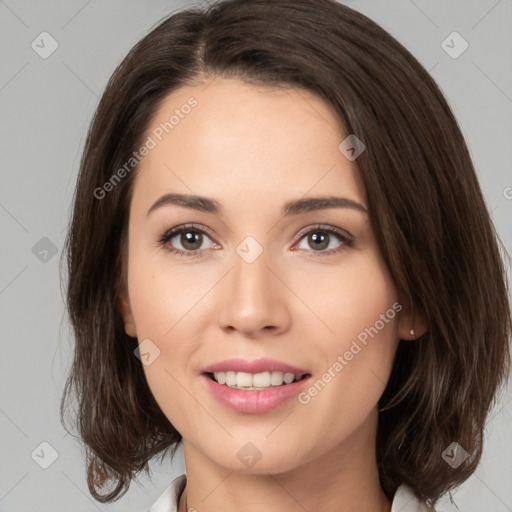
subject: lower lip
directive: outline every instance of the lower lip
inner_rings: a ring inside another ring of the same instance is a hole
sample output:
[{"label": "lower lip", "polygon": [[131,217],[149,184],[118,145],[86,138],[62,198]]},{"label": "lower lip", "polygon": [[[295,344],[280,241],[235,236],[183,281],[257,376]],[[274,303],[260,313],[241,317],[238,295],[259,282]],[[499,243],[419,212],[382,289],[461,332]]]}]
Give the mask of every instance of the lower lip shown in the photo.
[{"label": "lower lip", "polygon": [[239,412],[250,413],[262,413],[270,411],[278,407],[288,400],[299,394],[311,377],[307,376],[301,380],[289,384],[285,384],[268,389],[256,390],[241,390],[222,385],[211,379],[204,373],[202,377],[211,392],[219,402]]}]

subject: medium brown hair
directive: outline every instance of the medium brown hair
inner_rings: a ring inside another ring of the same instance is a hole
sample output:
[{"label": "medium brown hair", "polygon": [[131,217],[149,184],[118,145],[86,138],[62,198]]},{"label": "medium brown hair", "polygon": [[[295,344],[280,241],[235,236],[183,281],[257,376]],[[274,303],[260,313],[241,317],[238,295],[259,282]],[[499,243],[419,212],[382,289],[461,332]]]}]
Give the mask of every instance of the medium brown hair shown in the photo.
[{"label": "medium brown hair", "polygon": [[[465,481],[475,471],[482,453],[483,431],[487,416],[509,374],[511,319],[506,276],[497,234],[490,219],[465,141],[444,96],[426,70],[398,41],[367,17],[332,0],[224,0],[204,7],[197,5],[164,19],[130,51],[111,77],[92,121],[81,160],[72,218],[65,245],[68,268],[67,306],[76,341],[73,364],[61,401],[61,422],[72,389],[78,398],[77,428],[87,450],[87,480],[90,492],[100,502],[115,501],[127,492],[131,481],[159,453],[172,449],[171,460],[182,437],[161,411],[146,382],[141,361],[133,355],[138,341],[126,335],[117,303],[124,274],[128,218],[135,168],[101,200],[94,195],[141,145],[151,119],[165,97],[182,86],[204,83],[218,76],[237,78],[251,84],[302,89],[315,93],[332,107],[348,134],[354,134],[367,146],[356,162],[366,187],[371,224],[399,294],[424,317],[429,330],[416,341],[400,341],[389,381],[380,401],[376,451],[381,484],[390,500],[401,483],[409,485],[419,497],[435,502],[441,495]],[[457,468],[450,467],[440,455],[455,440],[471,455]],[[111,482],[117,484],[111,492],[101,495],[100,489]]]}]

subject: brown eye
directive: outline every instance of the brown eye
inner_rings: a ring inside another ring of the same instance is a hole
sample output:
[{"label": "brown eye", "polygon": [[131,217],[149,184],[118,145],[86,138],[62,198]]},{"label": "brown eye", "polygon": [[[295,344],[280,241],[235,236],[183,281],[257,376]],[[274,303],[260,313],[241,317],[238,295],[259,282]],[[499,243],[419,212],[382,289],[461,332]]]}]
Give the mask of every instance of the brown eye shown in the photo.
[{"label": "brown eye", "polygon": [[316,250],[321,250],[327,248],[329,244],[330,240],[330,235],[326,233],[318,232],[314,232],[308,235],[308,244]]},{"label": "brown eye", "polygon": [[202,244],[203,240],[203,234],[195,231],[189,230],[185,230],[187,231],[182,231],[179,240],[183,247],[187,250],[196,250],[200,248]]},{"label": "brown eye", "polygon": [[[302,234],[301,239],[302,240],[306,238],[306,243],[308,247],[298,247],[301,249],[309,250],[311,254],[317,256],[324,255],[328,256],[342,251],[353,246],[354,242],[353,237],[343,231],[333,227],[317,226]],[[338,246],[331,247],[331,245],[338,238]],[[330,246],[330,250],[325,250],[329,248]]]},{"label": "brown eye", "polygon": [[[194,225],[182,226],[176,227],[166,232],[159,240],[159,244],[170,251],[181,256],[201,256],[204,251],[201,247],[205,241],[205,237],[210,238],[204,229]],[[213,243],[211,244],[215,246],[217,244]]]}]

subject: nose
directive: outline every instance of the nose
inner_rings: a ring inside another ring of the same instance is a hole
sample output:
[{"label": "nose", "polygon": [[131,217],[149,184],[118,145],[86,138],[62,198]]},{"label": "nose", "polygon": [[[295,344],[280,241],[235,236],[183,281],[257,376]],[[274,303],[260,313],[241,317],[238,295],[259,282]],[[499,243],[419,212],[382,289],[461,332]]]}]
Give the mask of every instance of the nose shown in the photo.
[{"label": "nose", "polygon": [[238,331],[246,337],[254,338],[264,336],[269,334],[276,335],[286,331],[289,327],[291,319],[289,301],[292,294],[283,282],[285,280],[268,260],[265,251],[257,259],[249,263],[235,253],[233,260],[233,266],[220,290],[220,297],[218,297],[218,319],[220,327],[224,330]]}]

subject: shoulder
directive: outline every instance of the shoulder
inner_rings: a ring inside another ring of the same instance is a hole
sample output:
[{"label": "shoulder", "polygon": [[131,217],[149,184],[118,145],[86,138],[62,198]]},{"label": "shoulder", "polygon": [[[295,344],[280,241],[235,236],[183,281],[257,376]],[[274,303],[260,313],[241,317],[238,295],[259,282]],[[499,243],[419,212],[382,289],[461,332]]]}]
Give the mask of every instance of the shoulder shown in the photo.
[{"label": "shoulder", "polygon": [[[186,485],[186,475],[182,474],[173,480],[155,502],[146,512],[177,512],[179,499]],[[400,485],[395,493],[392,504],[391,512],[436,512],[434,508],[428,505],[423,501],[416,497],[411,488],[404,484]]]},{"label": "shoulder", "polygon": [[182,474],[173,480],[159,497],[146,512],[177,512],[178,508],[179,499],[186,485],[186,475]]},{"label": "shoulder", "polygon": [[434,508],[418,498],[414,493],[412,489],[405,484],[401,484],[396,491],[393,499],[391,511],[389,512],[436,512]]}]

